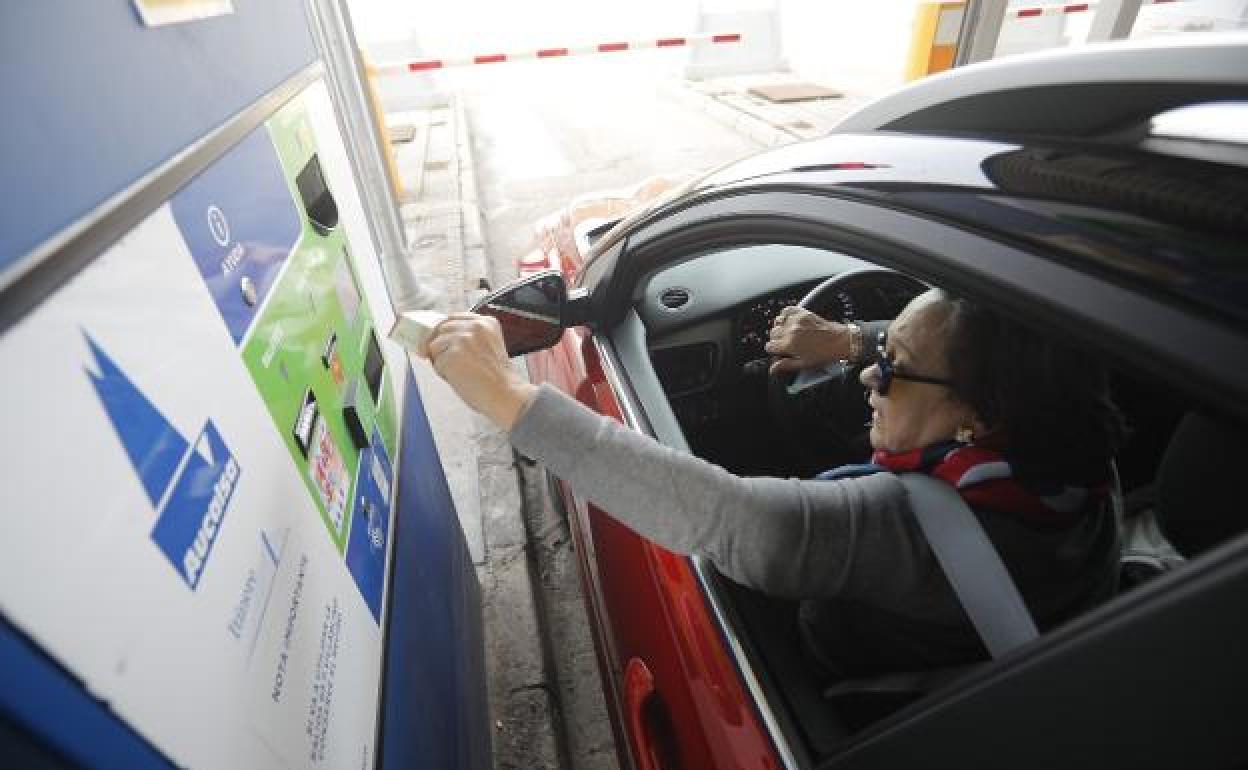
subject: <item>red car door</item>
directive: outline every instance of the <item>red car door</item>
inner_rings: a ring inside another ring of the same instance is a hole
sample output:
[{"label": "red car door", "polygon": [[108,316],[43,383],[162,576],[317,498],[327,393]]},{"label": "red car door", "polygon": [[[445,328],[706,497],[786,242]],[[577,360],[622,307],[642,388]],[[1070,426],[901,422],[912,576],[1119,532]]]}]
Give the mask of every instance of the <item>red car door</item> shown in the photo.
[{"label": "red car door", "polygon": [[[668,551],[639,536],[559,483],[571,520],[606,696],[622,758],[641,770],[668,768],[766,768],[783,766],[763,725],[690,559]],[[586,328],[568,330],[559,345],[529,357],[531,378],[550,383],[593,410],[635,428],[625,408],[609,344],[596,340]]]}]

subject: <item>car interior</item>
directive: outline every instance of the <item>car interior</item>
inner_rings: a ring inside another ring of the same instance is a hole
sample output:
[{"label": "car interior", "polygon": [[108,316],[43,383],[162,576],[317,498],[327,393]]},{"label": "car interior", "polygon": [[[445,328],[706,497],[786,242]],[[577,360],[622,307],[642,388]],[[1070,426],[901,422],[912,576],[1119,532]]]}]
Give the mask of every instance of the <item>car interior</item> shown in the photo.
[{"label": "car interior", "polygon": [[[691,452],[738,475],[810,478],[822,470],[869,458],[868,411],[857,367],[833,367],[817,383],[802,388],[790,378],[768,375],[769,359],[763,349],[773,319],[783,307],[799,304],[826,318],[844,321],[890,319],[927,286],[922,281],[852,256],[809,247],[772,243],[716,249],[659,269],[640,281],[633,298],[652,368]],[[1128,442],[1116,457],[1120,487],[1123,542],[1119,593],[1126,593],[1241,532],[1244,520],[1208,476],[1224,473],[1233,478],[1232,465],[1245,432],[1235,421],[1211,413],[1173,386],[1120,369],[1112,371],[1112,393],[1129,424]],[[841,682],[822,681],[804,664],[800,643],[780,618],[796,608],[720,577],[714,582],[779,723],[810,765],[834,753],[858,732],[951,686],[978,664],[924,672],[888,672]]]}]

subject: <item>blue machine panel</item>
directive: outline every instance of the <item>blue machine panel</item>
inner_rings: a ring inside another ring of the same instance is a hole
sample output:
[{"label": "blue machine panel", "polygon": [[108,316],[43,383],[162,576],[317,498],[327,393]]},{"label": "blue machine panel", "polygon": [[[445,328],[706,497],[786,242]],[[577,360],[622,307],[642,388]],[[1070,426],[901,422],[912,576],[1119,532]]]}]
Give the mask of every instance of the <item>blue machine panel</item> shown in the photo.
[{"label": "blue machine panel", "polygon": [[[99,261],[45,298],[44,305],[73,310],[6,328],[0,343],[20,350],[28,339],[56,349],[58,356],[30,356],[5,418],[16,434],[31,435],[13,415],[52,415],[62,422],[41,422],[44,436],[85,438],[80,406],[92,413],[95,433],[107,440],[90,458],[122,460],[95,494],[137,493],[134,515],[154,517],[134,542],[159,547],[159,571],[197,601],[213,589],[212,575],[199,579],[210,550],[218,566],[229,552],[229,538],[214,539],[220,523],[256,522],[243,515],[223,516],[226,504],[238,509],[247,491],[234,492],[236,478],[290,504],[291,496],[259,462],[255,429],[272,429],[201,377],[205,406],[167,391],[149,401],[135,383],[172,385],[162,374],[175,365],[238,375],[238,346],[261,304],[281,295],[274,283],[304,225],[261,128],[228,151],[239,162],[210,164],[163,212],[141,211],[153,224],[108,270],[139,268],[119,280],[101,280]],[[166,27],[144,28],[130,0],[7,2],[0,11],[0,74],[5,102],[0,164],[9,191],[0,210],[0,273],[120,192],[188,149],[318,59],[304,0],[234,0],[235,13]],[[380,708],[380,741],[362,764],[387,768],[487,769],[490,755],[479,589],[415,379],[409,375],[387,401],[391,411],[403,393],[397,455],[372,424],[359,451],[358,484],[351,488],[362,515],[353,516],[342,556],[374,647],[360,657],[372,662],[367,700]],[[0,618],[0,765],[100,768],[169,768],[168,735],[135,717],[143,736],[117,714],[134,712],[83,672],[81,661],[51,646],[66,637],[100,647],[89,626],[64,637],[16,611]],[[336,295],[351,329],[364,304],[342,243],[312,240],[312,252],[344,259],[340,269],[312,272],[321,301]],[[244,241],[257,278],[253,296],[240,291],[241,284],[210,280],[222,261],[221,242]],[[202,289],[202,277],[214,304],[234,344],[222,334],[215,313],[206,325],[179,298],[178,287]],[[25,496],[57,508],[59,491],[12,470],[13,486],[35,490]],[[79,401],[48,407],[51,358],[71,360],[54,371]],[[137,686],[158,713],[196,703]],[[310,364],[328,394],[336,366],[332,347]],[[190,513],[214,510],[211,537],[187,524]],[[326,91],[317,83],[322,101],[326,136],[337,131]],[[154,243],[164,216],[184,241]],[[336,194],[358,195],[342,160]],[[71,622],[80,622],[71,593],[55,597]],[[276,555],[262,528],[257,538],[234,540]],[[293,335],[263,337],[274,351],[290,350]],[[291,710],[273,709],[280,717],[305,714],[308,702],[291,698]],[[155,307],[177,323],[149,324],[142,315]],[[274,208],[256,201],[280,201],[288,210],[277,218],[256,215]],[[7,563],[24,578],[40,566],[13,559]],[[377,656],[384,655],[380,702],[375,701]],[[342,410],[336,389],[320,408]],[[21,579],[7,581],[13,592],[32,591]],[[89,352],[90,363],[72,360],[79,345]],[[386,548],[393,548],[386,604]],[[257,704],[240,703],[238,713],[254,715]],[[89,324],[77,312],[88,306],[96,314]],[[244,449],[254,461],[240,477]],[[295,508],[254,505],[251,512]],[[113,360],[129,363],[133,382]],[[328,697],[312,702],[329,713]],[[298,368],[276,367],[285,378]],[[54,454],[41,444],[39,460]]]},{"label": "blue machine panel", "polygon": [[456,518],[446,513],[454,508],[414,376],[409,376],[404,417],[404,445],[400,471],[394,564],[384,678],[381,770],[407,770],[411,768],[455,768],[484,770],[490,766],[490,739],[483,654],[480,590],[474,568]]},{"label": "blue machine panel", "polygon": [[236,1],[234,13],[201,21],[151,28],[143,27],[130,1],[84,2],[73,0],[40,0],[36,2],[5,2],[0,13],[0,67],[5,119],[0,135],[0,176],[7,188],[0,211],[0,271],[247,107],[318,58],[302,0]]},{"label": "blue machine panel", "polygon": [[[100,768],[131,768],[135,770],[164,770],[175,767],[139,736],[113,715],[104,704],[94,699],[68,674],[49,659],[33,644],[0,617],[0,659],[5,662],[0,668],[0,714],[31,734],[32,744],[56,748],[44,749],[64,755],[67,767]],[[0,741],[0,756],[11,757],[14,748]]]}]

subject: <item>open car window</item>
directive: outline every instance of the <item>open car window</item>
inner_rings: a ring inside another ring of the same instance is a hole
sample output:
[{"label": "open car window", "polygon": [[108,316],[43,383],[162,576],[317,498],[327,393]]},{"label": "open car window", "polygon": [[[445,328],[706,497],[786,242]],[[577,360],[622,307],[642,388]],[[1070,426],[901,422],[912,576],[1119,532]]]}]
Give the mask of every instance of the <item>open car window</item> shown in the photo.
[{"label": "open car window", "polygon": [[[870,448],[861,441],[814,463],[792,454],[793,439],[774,424],[766,372],[748,370],[773,315],[825,277],[873,263],[870,253],[850,257],[838,249],[776,243],[707,249],[649,274],[633,290],[634,309],[609,334],[640,404],[659,439],[742,474],[809,477],[812,469],[866,455]],[[1087,651],[1117,622],[1153,628],[1148,601],[1170,602],[1168,586],[1184,583],[1189,563],[1234,546],[1245,524],[1232,506],[1222,505],[1227,485],[1201,482],[1206,472],[1231,478],[1246,434],[1238,418],[1221,412],[1184,386],[1181,375],[1165,380],[1121,363],[1123,351],[1080,340],[1111,361],[1113,395],[1127,419],[1131,436],[1116,458],[1125,502],[1120,595],[1092,616],[1068,623],[1054,643],[1073,661],[1069,670],[1054,662],[1055,686],[1072,685]],[[936,672],[908,690],[904,680],[896,692],[872,692],[879,682],[864,681],[860,690],[833,687],[812,677],[794,640],[778,632],[777,614],[793,609],[717,576],[708,562],[700,561],[709,598],[744,657],[758,697],[789,744],[798,766],[835,765],[845,748],[908,721],[954,714],[974,684],[999,678],[993,666]],[[821,311],[839,319],[893,315],[910,297],[892,287],[866,284]],[[1129,665],[1147,667],[1164,662],[1142,654]],[[1011,687],[1018,675],[1008,669],[1001,687]],[[1232,458],[1204,467],[1199,457]],[[984,301],[1001,306],[1001,297],[985,296]],[[738,277],[723,280],[729,269]]]}]

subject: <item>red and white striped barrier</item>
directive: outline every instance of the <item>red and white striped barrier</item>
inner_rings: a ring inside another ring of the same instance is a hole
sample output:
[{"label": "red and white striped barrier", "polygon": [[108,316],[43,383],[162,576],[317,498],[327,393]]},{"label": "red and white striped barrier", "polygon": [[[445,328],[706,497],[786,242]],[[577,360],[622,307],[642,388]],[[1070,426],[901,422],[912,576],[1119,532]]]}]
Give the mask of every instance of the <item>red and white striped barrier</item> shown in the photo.
[{"label": "red and white striped barrier", "polygon": [[633,41],[608,42],[576,47],[554,47],[510,53],[494,53],[481,55],[417,60],[408,62],[390,62],[377,65],[378,74],[397,74],[407,72],[422,72],[469,65],[490,64],[524,60],[546,59],[605,53],[613,53],[633,50],[674,48],[705,44],[710,45],[742,42],[742,35],[738,33],[707,34]]},{"label": "red and white striped barrier", "polygon": [[[1060,15],[1087,12],[1095,8],[1098,3],[1094,2],[1083,3],[1048,5],[1024,8],[1008,9],[1007,18],[1032,18],[1044,16]],[[1144,0],[1142,5],[1152,5],[1177,3],[1183,0]]]}]

